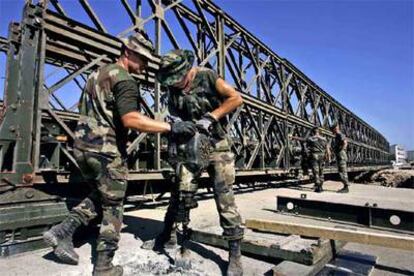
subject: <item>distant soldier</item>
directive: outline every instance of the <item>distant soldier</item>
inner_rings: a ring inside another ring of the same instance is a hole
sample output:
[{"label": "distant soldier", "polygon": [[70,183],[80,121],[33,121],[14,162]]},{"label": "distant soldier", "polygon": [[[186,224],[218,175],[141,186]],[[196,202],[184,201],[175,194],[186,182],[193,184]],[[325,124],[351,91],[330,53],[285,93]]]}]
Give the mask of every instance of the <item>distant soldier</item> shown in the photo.
[{"label": "distant soldier", "polygon": [[300,144],[295,146],[292,146],[291,152],[292,152],[291,156],[291,160],[292,166],[297,167],[299,167],[296,172],[296,177],[300,178],[298,179],[303,179],[303,177],[308,175],[309,173],[309,153],[306,146],[305,139],[291,136],[290,137],[296,140],[300,140]]},{"label": "distant soldier", "polygon": [[301,157],[302,147],[299,145],[291,145],[291,151],[290,162],[293,168],[294,167],[295,168],[294,172],[296,177],[300,179],[304,178],[303,177],[302,164],[302,155]]},{"label": "distant soldier", "polygon": [[306,144],[307,143],[301,142],[301,167],[303,175],[304,176],[308,176],[309,174],[309,166],[310,168],[309,159],[309,151]]},{"label": "distant soldier", "polygon": [[121,55],[115,63],[103,66],[96,71],[90,74],[80,99],[79,108],[80,117],[75,131],[74,154],[83,176],[92,185],[92,191],[78,206],[74,207],[64,221],[43,234],[46,243],[54,248],[55,255],[64,262],[77,265],[79,257],[73,249],[72,235],[81,224],[86,225],[97,216],[98,210],[102,210],[103,216],[96,248],[97,256],[92,275],[123,275],[122,267],[113,265],[112,260],[118,247],[123,215],[123,201],[127,187],[127,178],[128,172],[126,164],[126,151],[128,128],[143,132],[158,133],[165,133],[170,132],[175,136],[194,135],[196,130],[194,123],[188,122],[179,122],[172,124],[154,120],[141,114],[139,106],[140,98],[139,85],[130,74],[135,73],[141,73],[147,66],[148,60],[152,58],[153,47],[145,33],[138,33],[125,40],[121,51]]},{"label": "distant soldier", "polygon": [[[168,106],[170,114],[180,120],[191,120],[208,135],[213,149],[209,157],[209,163],[207,170],[211,177],[217,209],[220,217],[220,224],[223,229],[223,237],[229,241],[229,262],[227,275],[242,275],[241,252],[240,247],[244,232],[241,217],[237,208],[233,192],[233,186],[235,179],[235,172],[234,155],[231,151],[228,134],[223,126],[226,122],[226,115],[234,110],[242,104],[241,95],[212,70],[204,67],[193,67],[194,55],[190,50],[173,50],[161,58],[161,64],[157,77],[161,84],[168,87]],[[164,230],[156,239],[153,245],[150,240],[145,249],[154,246],[164,246],[171,237],[171,232],[174,231],[173,222],[177,216],[177,192],[172,192],[172,198],[164,220]],[[190,167],[184,165],[176,168],[179,186],[193,186],[198,182],[197,176]]]},{"label": "distant soldier", "polygon": [[343,184],[343,188],[338,191],[340,193],[349,193],[349,186],[347,170],[347,140],[345,135],[340,132],[339,124],[334,124],[331,129],[335,136],[332,142],[332,148],[335,154],[339,174],[341,181]]},{"label": "distant soldier", "polygon": [[328,146],[327,140],[319,134],[319,127],[314,127],[310,137],[306,139],[306,146],[309,151],[310,162],[312,170],[314,177],[315,184],[314,191],[319,193],[323,191],[322,187],[324,180],[324,172],[323,174],[325,158],[329,159],[330,153]]}]

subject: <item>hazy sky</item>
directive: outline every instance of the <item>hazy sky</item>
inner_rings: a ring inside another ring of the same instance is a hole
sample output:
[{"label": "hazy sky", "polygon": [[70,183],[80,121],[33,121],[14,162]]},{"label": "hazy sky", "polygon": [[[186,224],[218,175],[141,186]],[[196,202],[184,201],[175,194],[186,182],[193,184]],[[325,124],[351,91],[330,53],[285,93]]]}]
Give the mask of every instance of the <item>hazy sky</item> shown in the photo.
[{"label": "hazy sky", "polygon": [[[253,1],[243,0],[222,0],[214,2],[281,56],[289,60],[327,92],[360,117],[382,133],[391,144],[397,143],[404,145],[408,149],[414,149],[414,5],[412,0],[334,0],[330,1],[304,0],[283,1],[275,0],[257,0]],[[0,36],[7,36],[7,27],[10,20],[20,20],[23,0],[0,0]],[[92,0],[91,5],[100,2],[100,8],[96,10],[104,17],[104,23],[116,29],[119,20],[112,20],[116,13],[112,0]],[[4,78],[5,55],[0,53],[0,77]],[[65,0],[66,5],[75,5],[75,1]],[[3,83],[0,83],[0,89],[3,90]]]}]

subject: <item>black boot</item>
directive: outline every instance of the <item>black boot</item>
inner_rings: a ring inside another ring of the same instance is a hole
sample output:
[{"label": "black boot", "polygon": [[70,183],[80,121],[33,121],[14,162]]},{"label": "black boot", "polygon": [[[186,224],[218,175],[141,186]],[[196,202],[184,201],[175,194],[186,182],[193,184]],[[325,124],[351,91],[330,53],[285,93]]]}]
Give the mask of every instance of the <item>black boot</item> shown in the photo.
[{"label": "black boot", "polygon": [[161,233],[154,239],[149,240],[144,242],[142,246],[140,247],[143,249],[151,250],[170,249],[175,249],[177,246],[177,233],[176,228],[175,226],[170,229],[164,229],[162,233]]},{"label": "black boot", "polygon": [[343,188],[337,191],[339,193],[348,193],[349,191],[349,185],[348,184],[344,184]]},{"label": "black boot", "polygon": [[323,190],[322,185],[318,184],[319,185],[315,185],[314,190],[314,192],[320,193],[324,191]]},{"label": "black boot", "polygon": [[54,252],[57,257],[63,262],[70,264],[78,264],[79,256],[74,250],[72,238],[75,231],[81,225],[80,221],[72,216],[68,216],[64,221],[59,224],[54,226],[49,230],[43,234],[43,238],[46,244],[54,248]]},{"label": "black boot", "polygon": [[243,269],[241,261],[241,240],[230,240],[229,243],[229,262],[226,276],[242,276],[243,274]]},{"label": "black boot", "polygon": [[93,271],[93,276],[122,276],[123,274],[123,269],[120,265],[115,266],[112,264],[112,260],[114,255],[114,252],[110,251],[100,251],[102,252],[98,252],[98,253],[95,265]]}]

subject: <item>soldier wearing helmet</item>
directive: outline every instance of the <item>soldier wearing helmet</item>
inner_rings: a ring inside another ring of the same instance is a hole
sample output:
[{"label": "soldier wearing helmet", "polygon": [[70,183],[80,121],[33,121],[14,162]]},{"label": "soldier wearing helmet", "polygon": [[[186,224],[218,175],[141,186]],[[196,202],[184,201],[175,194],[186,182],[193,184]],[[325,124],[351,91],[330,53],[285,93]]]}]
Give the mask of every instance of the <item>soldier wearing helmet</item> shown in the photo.
[{"label": "soldier wearing helmet", "polygon": [[[242,97],[236,90],[222,79],[213,70],[203,67],[193,67],[194,53],[188,50],[172,50],[162,57],[160,68],[157,74],[157,78],[163,86],[168,87],[168,108],[171,115],[178,120],[188,120],[194,122],[202,132],[208,134],[212,147],[207,168],[212,181],[217,209],[220,217],[220,224],[223,229],[223,237],[229,241],[229,258],[228,275],[242,275],[241,255],[240,246],[244,231],[241,225],[241,217],[236,205],[232,187],[235,180],[235,172],[234,155],[231,151],[229,137],[224,127],[227,123],[226,115],[233,111],[242,104]],[[174,238],[174,220],[177,210],[177,200],[173,194],[172,198],[164,220],[165,224],[163,232],[154,240],[149,242],[149,247],[156,246],[163,246]],[[188,186],[183,182],[197,182],[197,176],[184,165],[177,174],[179,186]]]},{"label": "soldier wearing helmet", "polygon": [[330,153],[327,141],[324,137],[320,135],[319,128],[317,127],[313,127],[311,132],[311,136],[306,139],[306,145],[309,151],[310,161],[312,171],[314,178],[315,183],[314,192],[322,192],[323,190],[322,186],[324,181],[324,163],[326,158],[330,159]]},{"label": "soldier wearing helmet", "polygon": [[347,146],[348,144],[346,136],[341,132],[338,124],[334,123],[331,128],[332,131],[335,136],[332,142],[332,148],[335,154],[339,174],[341,182],[343,183],[343,187],[337,192],[341,193],[349,193],[349,185],[347,169]]},{"label": "soldier wearing helmet", "polygon": [[92,185],[92,191],[80,204],[73,208],[64,221],[43,234],[45,242],[54,248],[55,255],[65,263],[78,264],[78,256],[73,248],[72,237],[77,228],[81,225],[86,225],[97,216],[97,211],[101,209],[103,215],[96,249],[97,257],[93,272],[94,275],[123,275],[122,267],[113,265],[112,260],[118,247],[123,214],[123,201],[127,187],[126,149],[128,129],[152,133],[169,133],[179,136],[193,136],[196,130],[195,123],[180,121],[172,124],[154,120],[140,113],[139,103],[140,101],[139,84],[130,74],[135,73],[142,73],[152,56],[153,49],[152,45],[145,33],[137,33],[124,40],[120,56],[115,63],[105,65],[90,74],[80,99],[79,106],[80,117],[75,131],[74,154],[84,179]]}]

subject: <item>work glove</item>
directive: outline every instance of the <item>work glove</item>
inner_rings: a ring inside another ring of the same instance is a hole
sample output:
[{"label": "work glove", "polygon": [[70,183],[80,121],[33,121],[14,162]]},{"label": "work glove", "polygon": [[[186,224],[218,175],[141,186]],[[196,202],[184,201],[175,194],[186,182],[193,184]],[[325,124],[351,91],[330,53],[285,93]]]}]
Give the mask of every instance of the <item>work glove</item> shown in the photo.
[{"label": "work glove", "polygon": [[203,132],[207,133],[208,135],[211,131],[211,128],[212,124],[217,122],[215,118],[209,113],[205,113],[196,123],[197,127],[201,128]]},{"label": "work glove", "polygon": [[189,121],[177,121],[173,123],[171,123],[171,134],[176,137],[183,136],[187,137],[191,137],[194,136],[197,130],[196,126],[193,122]]}]

